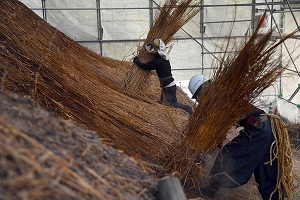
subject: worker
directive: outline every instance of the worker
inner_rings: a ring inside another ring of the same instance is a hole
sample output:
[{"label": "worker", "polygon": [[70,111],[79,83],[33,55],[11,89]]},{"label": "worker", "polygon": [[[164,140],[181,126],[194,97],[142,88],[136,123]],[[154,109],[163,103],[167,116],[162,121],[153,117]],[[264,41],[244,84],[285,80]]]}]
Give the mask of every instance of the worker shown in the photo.
[{"label": "worker", "polygon": [[170,105],[176,108],[180,108],[192,115],[193,111],[191,107],[187,105],[177,102],[176,92],[177,88],[176,84],[171,72],[171,67],[168,53],[167,53],[165,44],[162,40],[157,38],[153,40],[145,45],[145,49],[150,53],[154,54],[154,58],[149,62],[145,63],[140,62],[138,58],[139,57],[135,57],[133,61],[142,69],[147,70],[156,70],[160,82],[160,86],[162,90],[161,100],[166,102]]},{"label": "worker", "polygon": [[[255,111],[249,114],[246,118],[239,121],[237,124],[243,128],[235,138],[231,142],[224,145],[219,152],[210,171],[210,176],[209,183],[206,187],[200,188],[201,194],[212,199],[214,198],[216,193],[220,187],[225,188],[234,188],[246,184],[249,180],[253,173],[258,184],[258,188],[263,200],[277,200],[279,196],[277,191],[272,194],[276,187],[278,167],[277,160],[270,161],[270,148],[275,139],[272,130],[270,121],[263,110],[253,107]],[[204,90],[209,88],[210,81],[209,78],[201,74],[197,74],[190,79],[189,84],[189,89],[192,94],[192,98],[195,98],[197,102],[200,102],[199,96]]]}]

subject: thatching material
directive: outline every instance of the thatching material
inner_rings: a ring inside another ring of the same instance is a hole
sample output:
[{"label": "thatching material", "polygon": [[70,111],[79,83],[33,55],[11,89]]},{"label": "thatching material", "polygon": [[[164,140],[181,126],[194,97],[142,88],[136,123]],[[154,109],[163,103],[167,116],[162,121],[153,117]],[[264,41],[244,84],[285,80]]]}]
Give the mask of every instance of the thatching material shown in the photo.
[{"label": "thatching material", "polygon": [[[200,153],[211,152],[216,146],[224,141],[226,134],[232,126],[236,125],[238,121],[246,116],[250,112],[254,111],[253,105],[257,97],[276,80],[286,67],[280,60],[272,57],[278,46],[297,32],[297,30],[276,43],[270,41],[273,30],[263,35],[258,34],[259,29],[256,30],[242,47],[238,53],[234,55],[230,55],[223,59],[220,66],[214,75],[210,86],[200,97],[201,101],[196,108],[195,115],[190,119],[189,130],[187,136],[187,142]],[[212,134],[204,134],[209,132]],[[198,141],[202,141],[201,145]]]},{"label": "thatching material", "polygon": [[[47,23],[20,2],[15,0],[8,0],[0,2],[0,59],[1,85],[2,89],[12,91],[22,95],[31,97],[43,107],[57,116],[67,119],[72,119],[79,123],[85,124],[89,128],[96,131],[112,145],[119,149],[123,149],[128,155],[141,156],[145,160],[152,162],[157,159],[159,152],[167,146],[180,135],[190,115],[184,111],[157,103],[160,94],[159,83],[152,84],[142,95],[137,96],[126,93],[121,89],[120,84],[124,73],[131,63],[103,57],[80,45]],[[186,94],[183,98],[192,105],[190,100]],[[146,81],[154,82],[152,78]]]},{"label": "thatching material", "polygon": [[[144,47],[145,44],[156,38],[162,39],[166,45],[170,42],[177,31],[198,13],[200,9],[199,5],[201,5],[202,0],[183,0],[179,1],[175,0],[167,0],[164,5],[159,12],[156,13],[154,20],[154,25],[150,29],[148,33],[147,37],[144,43],[138,53],[139,60],[144,63],[148,62],[153,59],[153,55],[150,53],[148,53]],[[126,91],[135,94],[139,93],[143,87],[144,84],[149,77],[150,71],[141,69],[134,63],[133,63],[124,80],[122,84],[122,88]]]},{"label": "thatching material", "polygon": [[279,199],[285,199],[283,198],[292,199],[297,199],[298,195],[296,189],[299,185],[300,178],[294,171],[293,167],[294,163],[292,157],[292,152],[290,143],[290,139],[288,133],[288,129],[287,125],[283,122],[279,116],[275,115],[270,115],[271,121],[272,129],[275,139],[270,151],[271,158],[270,163],[271,164],[276,161],[273,160],[277,158],[278,166],[278,171],[276,189],[272,194],[277,190],[279,194]]},{"label": "thatching material", "polygon": [[[155,164],[165,164],[168,172],[176,170],[184,173],[180,175],[188,180],[184,184],[192,182],[198,178],[198,174],[194,178],[189,170],[191,165],[185,161],[191,158],[193,168],[195,159],[191,155],[191,151],[187,151],[181,147],[188,148],[190,143],[194,145],[191,149],[201,150],[197,144],[190,142],[194,133],[185,135],[187,142],[183,140],[177,140],[182,143],[177,150],[183,150],[184,155],[178,158],[179,153],[173,150],[178,147],[174,141],[179,138],[184,131],[189,116],[184,111],[159,104],[153,99],[160,99],[150,95],[160,93],[157,77],[153,76],[145,81],[154,82],[148,90],[143,90],[143,95],[135,95],[131,93],[127,93],[120,87],[124,72],[130,67],[131,63],[105,58],[81,46],[48,24],[18,1],[8,0],[0,2],[0,61],[1,85],[2,89],[9,90],[25,96],[29,96],[37,102],[44,108],[50,111],[57,116],[74,120],[79,123],[85,124],[88,128],[97,131],[106,142],[119,149],[123,149],[128,155],[141,156],[143,160]],[[191,121],[191,127],[196,127],[193,122],[208,126],[205,122],[206,116],[213,116],[207,109],[202,112],[200,106],[195,117]],[[230,85],[226,84],[218,89],[223,81],[216,81],[217,84],[212,86],[211,92],[226,91]],[[229,75],[235,74],[226,64],[224,59],[219,76],[224,72],[226,76],[226,83]],[[211,108],[216,104],[224,110],[223,105],[208,102],[217,98],[210,93],[210,98],[205,100]],[[160,160],[168,155],[175,156],[170,160]],[[220,136],[218,139],[214,138],[210,141],[220,141],[224,138]],[[193,138],[203,143],[206,138]],[[223,123],[213,121],[212,127]],[[188,97],[184,96],[184,100],[189,101]],[[199,171],[193,169],[193,174]],[[196,129],[197,134],[202,130]],[[177,162],[182,158],[184,162]],[[242,86],[235,85],[236,89]],[[237,66],[235,71],[241,68]],[[190,129],[185,133],[191,133]],[[214,111],[216,117],[218,112]],[[233,122],[226,125],[230,126]]]},{"label": "thatching material", "polygon": [[172,149],[173,151],[167,159],[165,169],[178,171],[184,186],[188,189],[197,186],[201,175],[201,167],[197,160],[197,155],[211,152],[217,148],[217,145],[222,144],[229,130],[234,126],[249,113],[256,110],[252,105],[260,93],[270,86],[283,71],[287,67],[282,65],[281,61],[272,57],[276,49],[279,45],[298,31],[297,29],[289,35],[277,42],[270,41],[272,30],[265,34],[259,34],[259,26],[248,40],[243,43],[237,54],[229,55],[225,55],[219,67],[213,76],[210,86],[202,92],[200,98],[201,100],[190,120],[189,126],[184,135],[180,140],[175,142]]},{"label": "thatching material", "polygon": [[41,200],[95,199],[116,200],[128,200],[137,199],[152,200],[157,199],[157,181],[144,170],[135,160],[104,144],[99,139],[99,134],[76,125],[71,121],[67,121],[59,119],[48,112],[38,107],[37,104],[28,98],[24,98],[14,93],[5,92],[0,89],[0,98],[1,102],[0,113],[0,199]]}]

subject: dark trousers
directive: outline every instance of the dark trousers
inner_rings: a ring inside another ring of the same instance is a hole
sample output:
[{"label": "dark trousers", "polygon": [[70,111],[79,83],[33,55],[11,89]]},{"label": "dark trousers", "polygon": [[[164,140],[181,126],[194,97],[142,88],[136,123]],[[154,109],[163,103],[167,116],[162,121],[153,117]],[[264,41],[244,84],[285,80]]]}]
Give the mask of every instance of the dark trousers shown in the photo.
[{"label": "dark trousers", "polygon": [[[232,140],[232,142],[224,146],[221,152],[217,157],[214,165],[211,170],[211,175],[215,175],[215,180],[219,185],[220,187],[229,188],[237,187],[248,182],[253,173],[256,181],[259,185],[259,192],[264,200],[269,200],[269,198],[276,186],[277,173],[278,167],[277,160],[274,160],[270,165],[270,148],[274,138],[269,120],[264,122],[263,126],[260,130],[252,129],[254,128],[241,130],[239,135]],[[278,193],[276,192],[271,199],[276,200],[278,199]]]},{"label": "dark trousers", "polygon": [[175,84],[174,86],[163,88],[162,89],[161,101],[165,101],[172,106],[176,108],[180,108],[184,110],[190,114],[191,116],[193,113],[193,111],[191,107],[187,105],[183,104],[177,102],[176,92],[177,88]]}]

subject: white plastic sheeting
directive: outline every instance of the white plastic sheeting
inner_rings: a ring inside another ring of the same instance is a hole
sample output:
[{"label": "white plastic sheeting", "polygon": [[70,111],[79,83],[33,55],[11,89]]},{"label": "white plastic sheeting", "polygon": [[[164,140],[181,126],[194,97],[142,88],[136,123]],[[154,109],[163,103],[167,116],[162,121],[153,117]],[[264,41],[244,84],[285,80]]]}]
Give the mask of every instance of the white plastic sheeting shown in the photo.
[{"label": "white plastic sheeting", "polygon": [[[300,16],[299,12],[289,11],[285,3],[285,12],[279,12],[283,7],[280,0],[275,1],[256,0],[254,5],[252,0],[204,0],[204,10],[199,13],[175,35],[174,39],[168,46],[170,50],[170,60],[177,85],[181,87],[190,96],[187,85],[190,78],[197,73],[202,73],[209,77],[213,74],[212,68],[218,67],[218,59],[224,51],[228,36],[231,35],[230,45],[243,40],[245,35],[251,33],[252,21],[266,10],[273,10],[272,14],[267,11],[267,26],[261,30],[266,31],[272,26],[276,31],[276,36],[287,34],[296,29]],[[20,0],[26,5],[52,25],[81,44],[104,56],[122,60],[131,60],[146,37],[152,20],[159,7],[163,5],[163,0],[80,0]],[[279,112],[290,121],[300,123],[300,117],[299,108],[295,105],[300,104],[300,95],[297,91],[300,80],[298,70],[299,62],[296,58],[300,53],[298,49],[299,43],[299,39],[291,39],[279,48],[277,56],[285,62],[290,62],[289,68],[276,83],[262,94],[259,100],[261,108],[268,111],[268,105],[272,101],[274,109],[278,105]]]}]

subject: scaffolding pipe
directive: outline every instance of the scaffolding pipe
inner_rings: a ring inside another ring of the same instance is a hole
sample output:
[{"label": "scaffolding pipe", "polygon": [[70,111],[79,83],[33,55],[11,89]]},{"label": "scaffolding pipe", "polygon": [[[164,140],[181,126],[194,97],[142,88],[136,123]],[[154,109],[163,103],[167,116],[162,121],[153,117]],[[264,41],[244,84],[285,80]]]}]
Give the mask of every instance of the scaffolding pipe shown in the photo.
[{"label": "scaffolding pipe", "polygon": [[153,19],[154,15],[153,14],[153,8],[154,10],[153,5],[153,0],[149,0],[149,19],[150,27],[153,27],[153,22],[154,24]]},{"label": "scaffolding pipe", "polygon": [[[289,51],[288,47],[287,47],[285,42],[283,42],[283,44],[289,56],[292,63],[296,70],[299,77],[300,77],[300,74],[292,57]],[[278,26],[275,20],[273,15],[271,13],[272,22],[273,20],[276,27],[276,29],[277,29],[281,39],[282,38],[283,38],[282,34],[279,27]],[[270,11],[270,8],[268,4],[267,6]],[[268,0],[264,0],[266,1]]]},{"label": "scaffolding pipe", "polygon": [[41,0],[42,2],[42,8],[43,18],[46,22],[47,21],[46,8],[46,2],[45,1],[47,0]]},{"label": "scaffolding pipe", "polygon": [[[97,22],[98,36],[97,40],[87,41],[77,41],[78,43],[93,42],[98,42],[100,45],[100,54],[102,54],[103,43],[118,42],[136,42],[141,41],[141,39],[127,40],[103,40],[103,31],[101,23],[101,10],[138,10],[149,9],[150,25],[151,26],[153,25],[154,9],[160,9],[159,4],[154,0],[149,0],[149,7],[130,8],[126,8],[106,7],[107,8],[100,7],[100,0],[96,0],[97,4],[96,8],[46,8],[46,0],[41,0],[42,8],[32,8],[32,10],[41,10],[43,13],[43,18],[46,22],[47,20],[46,10],[51,10],[97,10]],[[204,37],[207,36],[204,29],[204,24],[223,23],[233,23],[231,22],[239,23],[251,21],[253,27],[253,16],[251,20],[238,20],[218,21],[204,22],[204,17],[202,17],[200,24],[200,31],[202,32],[200,37],[194,37],[189,34],[185,29],[180,29],[189,36],[188,37],[180,38],[174,38],[174,40],[194,40],[197,44],[201,46],[202,52],[202,64],[201,68],[204,69],[204,55],[209,54],[219,61],[220,61],[214,54],[218,52],[210,52],[205,46],[205,40],[211,40],[213,43],[213,39],[218,39],[222,38],[226,39],[229,38],[224,36],[212,37]],[[255,7],[258,6],[268,6],[268,12],[270,12],[272,17],[271,26],[274,22],[276,27],[279,31],[280,29],[277,25],[273,15],[275,13],[285,12],[285,9],[279,10],[281,11],[270,9],[270,6],[283,5],[285,2],[274,2],[274,0],[271,3],[266,1],[262,3],[257,3],[256,0],[252,0],[252,3],[230,4],[212,4],[210,5],[202,3],[201,8],[203,16],[203,8],[220,7],[252,7],[252,16],[254,15]],[[295,22],[298,27],[298,24],[293,11],[290,5],[299,5],[299,2],[294,1],[294,2],[287,1],[288,7],[289,5],[289,10],[293,16]],[[295,70],[289,70],[292,72],[296,72],[300,77],[300,74],[295,64],[285,43],[284,44],[285,48],[290,56],[291,61],[295,68]],[[239,38],[244,38],[248,36],[231,36],[230,38],[234,39]],[[283,35],[279,32],[281,39]],[[214,3],[213,1],[210,2]]]},{"label": "scaffolding pipe", "polygon": [[[205,31],[204,20],[204,9],[201,9],[200,12],[200,25],[201,41],[201,70],[203,75],[204,67],[204,35]],[[204,4],[204,0],[202,2],[202,4]]]},{"label": "scaffolding pipe", "polygon": [[101,20],[102,22],[101,18],[101,14],[100,7],[101,9],[100,0],[96,0],[97,14],[97,27],[98,35],[98,39],[100,50],[100,55],[103,55],[103,48],[102,44],[103,38],[103,30]]},{"label": "scaffolding pipe", "polygon": [[289,8],[290,13],[291,13],[293,18],[296,25],[296,28],[297,26],[299,30],[299,25],[293,11],[291,8],[291,6],[289,2],[289,0],[286,0],[287,4]]},{"label": "scaffolding pipe", "polygon": [[[279,94],[283,94],[282,78],[282,74],[280,74],[279,79]],[[283,34],[284,30],[284,13],[282,13],[280,19],[280,27],[282,31]],[[282,45],[280,45],[280,56],[279,54],[280,58],[281,66],[282,68]],[[284,9],[282,5],[281,8],[282,11]],[[272,0],[273,3],[274,0]],[[273,10],[273,7],[272,8]]]},{"label": "scaffolding pipe", "polygon": [[299,83],[297,88],[287,101],[290,102],[295,96],[299,91],[300,89],[300,85]]},{"label": "scaffolding pipe", "polygon": [[[198,44],[208,52],[210,53],[210,51],[206,48],[196,39],[185,30],[186,29],[180,28],[184,33],[185,33]],[[213,54],[211,54],[214,58],[220,62],[222,62],[218,59],[220,58],[218,58]],[[160,8],[161,8],[154,0],[153,2]]]},{"label": "scaffolding pipe", "polygon": [[[236,4],[215,4],[207,5],[209,4],[203,5],[200,6],[203,7],[242,7],[249,7],[256,6],[275,5],[279,5],[279,7],[282,3],[281,1],[280,3],[276,2],[270,3],[268,2],[266,3],[254,3]],[[151,9],[151,8],[155,9],[159,9],[159,6],[155,7],[154,7],[148,6],[150,7],[137,7],[139,8],[133,7],[121,8],[117,7],[103,8],[100,9],[102,10],[120,10],[145,9]],[[96,8],[47,8],[47,10],[96,10]],[[299,5],[299,2],[290,2],[290,4],[294,4]],[[40,8],[32,8],[32,10],[40,10]],[[157,5],[160,5],[153,0],[152,0]],[[195,7],[193,6],[188,6],[191,7]],[[44,1],[46,0],[41,0]]]},{"label": "scaffolding pipe", "polygon": [[253,3],[252,7],[252,11],[251,16],[252,14],[251,19],[251,28],[253,34],[254,31],[254,27],[255,29],[254,25],[255,11],[256,10],[255,7],[256,0],[252,0],[252,5]]}]

